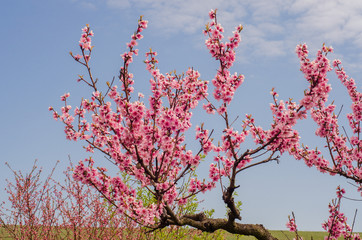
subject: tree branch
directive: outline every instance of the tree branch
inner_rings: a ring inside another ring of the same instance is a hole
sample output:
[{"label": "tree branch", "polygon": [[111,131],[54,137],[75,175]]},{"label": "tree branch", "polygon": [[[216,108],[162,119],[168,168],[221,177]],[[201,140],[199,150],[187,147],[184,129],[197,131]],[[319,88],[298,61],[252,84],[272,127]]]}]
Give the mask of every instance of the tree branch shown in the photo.
[{"label": "tree branch", "polygon": [[180,225],[183,226],[187,225],[198,229],[202,231],[211,233],[217,230],[222,229],[234,234],[239,234],[249,236],[253,236],[260,240],[275,240],[278,238],[273,237],[269,231],[261,224],[243,224],[232,222],[230,222],[226,219],[212,219],[208,218],[204,215],[200,214],[196,214],[191,216],[187,215],[182,216],[180,220]]}]

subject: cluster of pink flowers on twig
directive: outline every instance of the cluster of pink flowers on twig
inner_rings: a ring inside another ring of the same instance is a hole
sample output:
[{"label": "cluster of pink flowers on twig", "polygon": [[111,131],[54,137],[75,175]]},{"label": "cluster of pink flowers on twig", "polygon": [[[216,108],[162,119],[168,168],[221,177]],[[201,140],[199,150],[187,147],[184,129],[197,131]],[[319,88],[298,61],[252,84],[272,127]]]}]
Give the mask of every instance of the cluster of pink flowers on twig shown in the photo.
[{"label": "cluster of pink flowers on twig", "polygon": [[294,218],[289,218],[289,220],[287,224],[286,225],[289,230],[289,231],[294,232],[296,229],[297,231],[297,228]]},{"label": "cluster of pink flowers on twig", "polygon": [[89,25],[88,25],[82,29],[82,31],[83,33],[79,42],[81,49],[87,50],[91,50],[92,46],[91,45],[91,36],[95,36],[94,35],[93,31],[90,31]]},{"label": "cluster of pink flowers on twig", "polygon": [[295,240],[303,240],[303,238],[298,235],[298,233],[295,217],[293,211],[292,213],[292,217],[288,216],[288,220],[289,219],[286,225],[286,227],[290,230],[288,231],[294,232],[296,236],[296,237],[292,239]]},{"label": "cluster of pink flowers on twig", "polygon": [[230,40],[226,43],[222,43],[224,29],[221,25],[217,23],[216,15],[216,11],[211,10],[209,14],[211,21],[206,27],[203,33],[209,37],[205,42],[207,48],[209,49],[211,56],[220,62],[220,67],[215,77],[212,81],[215,88],[213,95],[216,100],[222,100],[223,104],[217,110],[220,114],[224,114],[226,110],[226,104],[230,104],[236,90],[242,83],[244,79],[244,75],[238,75],[235,72],[232,76],[229,71],[232,66],[235,60],[235,50],[238,46],[241,40],[240,34],[242,27],[240,24],[233,33],[233,36],[228,39]]},{"label": "cluster of pink flowers on twig", "polygon": [[361,239],[359,235],[360,234],[353,234],[352,229],[347,223],[347,217],[343,214],[345,213],[340,212],[341,202],[342,197],[345,193],[345,189],[338,187],[336,192],[337,196],[337,199],[333,200],[329,205],[329,211],[330,215],[328,219],[322,226],[328,233],[328,236],[325,237],[325,239],[332,240],[338,239],[339,237],[343,235],[344,239],[358,240]]},{"label": "cluster of pink flowers on twig", "polygon": [[[339,114],[334,113],[336,107],[333,103],[327,103],[328,97],[331,87],[326,76],[327,72],[332,70],[329,60],[327,58],[327,53],[332,52],[332,48],[324,46],[321,51],[318,51],[316,59],[312,61],[309,58],[306,44],[297,46],[297,53],[301,61],[301,70],[310,84],[309,89],[305,91],[305,97],[301,100],[301,104],[310,111],[312,119],[318,124],[316,135],[326,140],[326,148],[329,153],[330,160],[326,159],[319,149],[311,149],[307,146],[303,146],[294,150],[293,155],[298,159],[304,159],[307,166],[315,166],[322,172],[328,172],[332,175],[338,174],[354,181],[360,186],[362,182],[362,140],[360,139],[362,114],[361,112],[362,106],[362,93],[358,92],[355,81],[347,76],[341,64],[341,60],[334,60],[333,66],[339,79],[347,89],[352,103],[351,108],[353,112],[346,115],[352,132],[350,137],[346,131],[342,134],[338,120]],[[361,187],[357,190],[361,191]]]},{"label": "cluster of pink flowers on twig", "polygon": [[[88,23],[82,30],[83,33],[82,34],[79,43],[79,45],[81,49],[82,55],[76,54],[78,55],[73,55],[72,52],[70,52],[71,56],[77,61],[83,64],[85,64],[89,61],[90,57],[91,49],[93,48],[91,42],[91,37],[95,35],[94,34],[92,30],[90,30]],[[80,61],[83,57],[84,59],[84,63]]]}]

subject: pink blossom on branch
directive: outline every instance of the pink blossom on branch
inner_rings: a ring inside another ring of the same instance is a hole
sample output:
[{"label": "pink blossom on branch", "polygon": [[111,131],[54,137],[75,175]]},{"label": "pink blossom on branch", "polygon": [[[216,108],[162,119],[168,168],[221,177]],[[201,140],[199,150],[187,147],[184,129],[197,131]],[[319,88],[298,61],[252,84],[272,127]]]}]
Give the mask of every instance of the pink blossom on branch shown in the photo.
[{"label": "pink blossom on branch", "polygon": [[289,230],[289,231],[294,232],[297,230],[297,226],[296,226],[294,218],[290,218],[286,225]]},{"label": "pink blossom on branch", "polygon": [[[103,93],[99,91],[90,75],[91,81],[87,81],[82,78],[94,90],[90,99],[84,99],[80,107],[76,108],[73,115],[70,114],[70,107],[66,106],[62,108],[62,115],[59,115],[51,108],[66,125],[65,130],[67,138],[71,140],[84,140],[88,143],[87,151],[99,150],[104,153],[123,171],[130,175],[143,186],[147,186],[151,193],[160,200],[153,204],[144,205],[134,189],[127,185],[118,177],[109,177],[105,169],[101,171],[95,167],[93,159],[88,159],[79,162],[74,171],[74,178],[97,189],[106,198],[116,205],[120,212],[126,213],[137,222],[141,224],[151,225],[155,224],[155,219],[160,218],[163,213],[163,205],[171,205],[180,201],[184,204],[195,193],[211,189],[213,185],[212,183],[196,181],[195,191],[190,190],[190,193],[183,194],[181,188],[176,185],[185,176],[191,173],[199,164],[200,156],[184,148],[184,132],[190,128],[191,111],[207,94],[207,82],[201,81],[198,71],[190,69],[182,76],[168,74],[164,75],[160,73],[156,66],[156,53],[151,51],[147,54],[146,67],[153,77],[151,84],[153,93],[149,100],[151,105],[147,109],[142,101],[130,101],[133,90],[133,75],[128,72],[128,66],[132,61],[133,56],[136,52],[136,41],[142,38],[141,31],[148,26],[146,21],[140,19],[136,33],[132,37],[132,41],[128,45],[129,51],[123,54],[124,64],[121,68],[119,77],[122,94],[117,91],[117,87],[109,85],[108,95],[113,102],[105,100]],[[87,40],[84,34],[90,31],[88,25],[82,36],[83,41]],[[87,114],[91,114],[91,125],[87,118]],[[190,189],[194,188],[193,179],[190,184]],[[77,117],[78,125],[74,124]],[[86,61],[85,66],[90,69]]]},{"label": "pink blossom on branch", "polygon": [[[85,149],[90,152],[97,150],[104,154],[120,171],[130,177],[135,183],[148,191],[152,197],[152,203],[145,203],[137,194],[135,189],[125,183],[121,178],[108,175],[107,170],[95,167],[93,159],[82,161],[75,167],[74,178],[95,188],[122,213],[127,215],[139,224],[155,229],[161,228],[171,225],[189,225],[204,231],[214,231],[219,228],[246,235],[252,235],[265,239],[274,239],[265,228],[258,225],[251,225],[253,232],[236,230],[246,225],[234,222],[241,219],[240,211],[234,201],[234,192],[239,187],[236,183],[238,175],[249,168],[273,161],[278,161],[280,155],[288,153],[298,159],[304,159],[307,166],[316,166],[320,171],[341,175],[361,183],[361,141],[359,137],[361,114],[361,95],[355,89],[355,82],[347,79],[338,62],[334,63],[341,80],[348,90],[353,102],[353,113],[348,116],[351,127],[356,135],[350,138],[353,145],[351,149],[346,146],[346,137],[339,133],[338,118],[334,113],[335,106],[327,103],[331,87],[328,82],[327,73],[332,70],[327,55],[332,49],[325,46],[318,52],[315,60],[309,60],[307,45],[298,45],[296,51],[301,63],[301,70],[309,84],[304,96],[299,102],[278,100],[278,94],[272,89],[271,93],[273,102],[270,106],[273,119],[268,129],[263,129],[251,115],[246,114],[240,129],[235,125],[228,108],[237,90],[244,81],[244,76],[230,71],[236,58],[235,51],[241,40],[240,33],[243,28],[240,24],[228,39],[224,40],[224,28],[217,22],[216,11],[211,10],[209,14],[211,22],[207,24],[204,32],[207,37],[205,43],[211,55],[220,65],[212,81],[214,89],[213,94],[208,94],[208,81],[200,80],[200,73],[192,68],[180,75],[175,72],[163,74],[158,67],[157,53],[151,50],[146,53],[145,65],[151,76],[150,82],[151,94],[146,105],[142,100],[142,94],[138,94],[138,100],[132,100],[134,95],[134,75],[128,70],[134,56],[138,55],[137,41],[143,38],[142,33],[147,26],[147,22],[140,18],[136,30],[127,46],[129,50],[122,54],[123,64],[120,69],[119,75],[120,87],[107,82],[107,89],[105,93],[98,88],[97,79],[93,78],[89,63],[91,50],[89,38],[93,35],[88,26],[84,29],[81,39],[81,49],[84,60],[72,55],[75,60],[88,68],[89,80],[79,75],[79,81],[85,82],[93,93],[88,99],[83,99],[79,107],[71,114],[71,106],[67,105],[66,96],[62,97],[64,104],[59,114],[52,107],[54,118],[59,119],[65,124],[66,138],[74,141],[85,140]],[[190,216],[175,214],[176,210],[189,201],[195,195],[212,189],[220,184],[222,198],[228,209],[228,218],[223,220],[206,218],[202,213]],[[200,144],[200,149],[197,153],[187,149],[184,135],[191,127],[191,118],[194,110],[201,101],[205,102],[203,109],[210,114],[216,113],[225,122],[217,146],[211,137],[212,133],[202,125],[196,128],[196,139]],[[312,150],[300,143],[299,133],[294,128],[297,122],[307,117],[308,111],[318,126],[317,135],[326,139],[332,162],[332,168],[329,161],[322,157],[318,149]],[[209,153],[215,154],[209,168],[209,179],[198,179],[192,175],[199,166],[201,159],[207,159]],[[254,140],[255,145],[253,149],[245,149],[243,143],[248,136]],[[190,180],[187,188],[182,184],[188,176]]]},{"label": "pink blossom on branch", "polygon": [[296,223],[294,212],[292,212],[292,217],[290,216],[288,216],[289,221],[287,222],[286,226],[289,230],[290,232],[294,232],[296,237],[292,239],[295,240],[303,240],[303,238],[299,236]]},{"label": "pink blossom on branch", "polygon": [[307,110],[309,110],[312,118],[318,125],[316,135],[326,140],[326,148],[329,153],[329,160],[323,156],[320,150],[312,150],[305,146],[297,148],[292,154],[298,159],[304,159],[308,166],[314,166],[322,172],[327,172],[333,175],[338,174],[354,181],[360,186],[362,186],[362,152],[360,135],[361,131],[362,110],[362,93],[358,92],[354,79],[348,77],[343,68],[340,60],[335,60],[333,64],[336,73],[340,81],[346,88],[351,99],[352,103],[351,108],[353,112],[346,115],[352,132],[352,136],[342,134],[338,120],[338,115],[335,111],[336,106],[331,103],[327,103],[328,97],[331,87],[328,83],[327,72],[331,71],[330,61],[327,58],[327,54],[332,52],[332,48],[323,46],[322,50],[318,51],[316,59],[312,61],[307,56],[308,52],[306,44],[297,46],[297,53],[301,61],[301,70],[310,84],[309,89],[305,91],[305,95],[300,104]]},{"label": "pink blossom on branch", "polygon": [[350,239],[357,240],[361,239],[359,235],[360,234],[354,234],[352,233],[352,229],[347,223],[347,218],[341,211],[340,213],[341,200],[344,194],[345,194],[345,189],[341,188],[338,186],[336,191],[337,199],[333,200],[331,204],[329,204],[329,211],[330,215],[328,219],[322,226],[328,233],[328,236],[324,238],[329,240],[329,239],[333,240],[338,239],[341,235],[345,239]]}]

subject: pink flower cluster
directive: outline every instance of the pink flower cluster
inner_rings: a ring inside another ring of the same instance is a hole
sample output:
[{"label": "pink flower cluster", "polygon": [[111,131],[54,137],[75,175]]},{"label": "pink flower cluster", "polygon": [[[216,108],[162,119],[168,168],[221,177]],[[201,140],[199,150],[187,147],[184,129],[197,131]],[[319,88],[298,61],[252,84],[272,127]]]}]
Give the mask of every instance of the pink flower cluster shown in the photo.
[{"label": "pink flower cluster", "polygon": [[[78,165],[75,167],[73,175],[74,179],[79,181],[85,184],[92,186],[108,199],[110,199],[116,203],[117,203],[117,209],[120,213],[124,213],[129,216],[136,220],[136,222],[141,222],[145,224],[154,224],[154,220],[160,216],[160,212],[158,207],[154,204],[150,204],[149,206],[145,207],[141,201],[137,199],[137,193],[135,189],[133,189],[125,184],[119,176],[111,178],[105,174],[107,170],[99,168],[94,168],[94,163],[92,159],[87,159],[84,161],[88,162],[88,166],[84,165],[83,161],[80,161]],[[165,196],[169,198],[169,195]]]},{"label": "pink flower cluster", "polygon": [[203,150],[204,154],[208,154],[210,151],[214,150],[215,147],[212,142],[212,138],[211,140],[209,136],[209,132],[208,130],[203,128],[203,125],[200,126],[202,127],[197,126],[196,129],[196,140],[199,139],[201,145]]},{"label": "pink flower cluster", "polygon": [[327,100],[331,87],[328,83],[328,80],[326,76],[328,72],[332,70],[328,58],[326,57],[327,53],[332,52],[334,48],[323,46],[322,50],[318,51],[316,59],[312,61],[308,58],[308,53],[306,44],[298,45],[296,49],[297,54],[300,60],[301,68],[300,70],[303,72],[306,79],[309,83],[309,90],[305,94],[304,98],[301,100],[301,104],[308,110],[317,105],[325,103]]},{"label": "pink flower cluster", "polygon": [[[79,45],[81,49],[82,55],[79,54],[75,55],[71,52],[70,53],[71,56],[78,62],[82,63],[83,65],[87,65],[87,64],[90,59],[90,54],[92,50],[93,46],[91,44],[91,37],[95,35],[94,34],[92,30],[90,30],[88,23],[82,30],[83,33],[82,34],[79,43]],[[80,61],[83,57],[85,61],[84,63]]]},{"label": "pink flower cluster", "polygon": [[[143,30],[147,28],[148,22],[149,21],[143,20],[142,21],[142,17],[141,17],[138,22],[138,26],[136,31],[131,37],[132,40],[128,43],[127,44],[128,49],[129,47],[129,51],[124,53],[121,55],[124,61],[124,65],[127,66],[131,63],[133,62],[133,55],[138,55],[138,49],[134,49],[135,46],[137,46],[137,40],[141,40],[143,37],[143,35],[141,33]],[[124,69],[124,67],[120,70]]]},{"label": "pink flower cluster", "polygon": [[312,61],[308,58],[307,45],[298,45],[296,51],[301,62],[301,70],[310,84],[309,89],[305,91],[305,95],[299,104],[309,110],[312,118],[318,125],[316,135],[322,138],[326,139],[326,147],[330,154],[330,161],[323,157],[321,151],[317,149],[311,150],[306,146],[296,149],[292,154],[298,159],[304,159],[308,166],[315,166],[322,172],[328,172],[332,175],[338,174],[353,180],[360,185],[362,180],[362,140],[360,139],[362,114],[362,93],[358,92],[354,79],[348,77],[343,68],[340,60],[334,60],[333,66],[340,81],[345,86],[352,101],[352,113],[346,115],[353,135],[348,138],[340,133],[340,127],[338,121],[338,115],[334,112],[336,107],[333,103],[329,104],[327,102],[329,93],[331,88],[326,75],[332,69],[326,55],[333,50],[323,45],[322,50],[318,51],[316,59]]},{"label": "pink flower cluster", "polygon": [[334,68],[337,75],[339,79],[346,88],[352,101],[351,110],[352,108],[353,114],[348,114],[347,117],[350,121],[351,128],[354,129],[354,133],[356,133],[361,132],[361,128],[359,122],[361,122],[362,120],[362,93],[357,91],[357,87],[354,79],[348,77],[348,76],[345,72],[343,67],[341,65],[341,61],[336,59],[333,63]]},{"label": "pink flower cluster", "polygon": [[89,25],[85,25],[87,26],[82,29],[83,34],[82,34],[79,42],[79,46],[80,46],[82,50],[91,50],[92,46],[91,45],[91,37],[95,35],[94,34],[93,31],[90,30]]},{"label": "pink flower cluster", "polygon": [[295,219],[294,218],[290,218],[289,216],[289,220],[286,225],[286,226],[289,230],[289,231],[293,232],[297,231],[297,226],[295,222]]},{"label": "pink flower cluster", "polygon": [[329,205],[329,211],[330,215],[328,219],[322,226],[322,227],[330,234],[324,238],[327,239],[333,239],[331,240],[337,239],[341,236],[343,235],[344,239],[350,239],[357,240],[361,239],[359,235],[360,234],[353,234],[352,231],[351,227],[347,224],[347,219],[343,213],[340,210],[341,199],[345,193],[345,189],[338,187],[336,192],[337,196],[337,199],[330,204]]},{"label": "pink flower cluster", "polygon": [[201,192],[206,192],[206,190],[210,190],[215,187],[215,184],[213,182],[205,183],[205,181],[201,182],[202,181],[196,178],[191,178],[189,186],[189,192],[196,194],[196,193]]},{"label": "pink flower cluster", "polygon": [[[216,100],[221,100],[228,105],[231,101],[237,88],[241,85],[244,79],[244,76],[235,74],[231,75],[228,69],[232,66],[235,60],[235,50],[238,46],[241,40],[240,33],[242,29],[241,25],[237,27],[232,36],[227,43],[222,43],[224,29],[221,25],[217,23],[216,15],[216,11],[211,10],[209,14],[210,17],[213,21],[206,26],[206,30],[203,31],[209,38],[205,41],[206,47],[209,49],[211,56],[220,62],[220,68],[212,82],[215,88],[214,92],[213,94]],[[218,109],[219,114],[223,114],[226,110],[226,105],[222,106]]]}]

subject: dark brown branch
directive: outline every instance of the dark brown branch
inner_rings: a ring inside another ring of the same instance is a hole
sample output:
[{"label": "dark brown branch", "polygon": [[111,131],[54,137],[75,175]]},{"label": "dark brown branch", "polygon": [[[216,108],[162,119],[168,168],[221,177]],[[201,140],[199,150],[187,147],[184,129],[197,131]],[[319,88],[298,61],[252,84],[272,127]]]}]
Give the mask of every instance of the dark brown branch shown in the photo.
[{"label": "dark brown branch", "polygon": [[344,177],[348,179],[354,180],[357,184],[358,183],[362,184],[362,179],[356,176],[351,176],[347,174],[348,173],[342,170],[336,170],[326,167],[321,167],[320,169],[324,170],[330,173],[331,174],[337,174]]},{"label": "dark brown branch", "polygon": [[228,221],[231,223],[235,221],[235,219],[237,219],[241,220],[240,212],[235,205],[234,199],[233,196],[233,192],[236,191],[234,190],[240,186],[235,186],[235,177],[233,177],[230,182],[230,186],[224,191],[223,192],[223,199],[228,208],[229,208],[230,212],[228,212]]},{"label": "dark brown branch", "polygon": [[275,160],[278,161],[279,157],[280,156],[277,156],[273,158],[272,156],[273,156],[275,152],[273,152],[268,158],[262,161],[249,165],[243,168],[238,170],[237,173],[238,173],[249,168],[262,164]]},{"label": "dark brown branch", "polygon": [[180,220],[180,226],[190,226],[198,229],[204,232],[209,232],[211,233],[217,230],[221,229],[230,232],[228,233],[239,234],[249,236],[253,236],[260,240],[275,240],[278,238],[273,237],[269,231],[261,224],[242,224],[228,221],[227,219],[212,219],[208,218],[204,215],[201,214],[191,215],[186,215],[182,216]]}]

